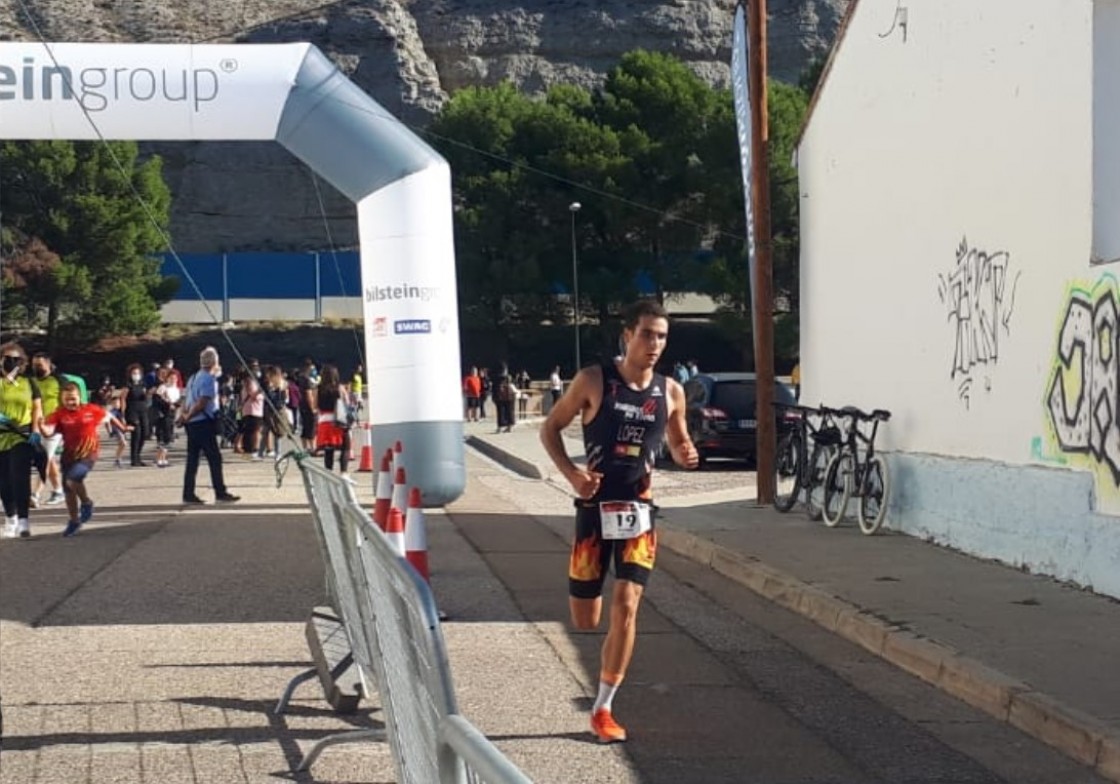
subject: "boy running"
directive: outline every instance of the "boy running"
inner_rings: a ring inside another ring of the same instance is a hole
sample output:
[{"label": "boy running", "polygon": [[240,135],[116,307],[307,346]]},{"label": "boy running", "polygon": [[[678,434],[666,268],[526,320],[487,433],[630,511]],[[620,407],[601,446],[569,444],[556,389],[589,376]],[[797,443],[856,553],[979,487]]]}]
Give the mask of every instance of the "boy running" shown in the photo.
[{"label": "boy running", "polygon": [[63,450],[61,458],[61,471],[64,482],[65,500],[70,519],[62,536],[71,537],[78,533],[82,525],[92,517],[94,505],[86,490],[85,478],[93,468],[99,453],[100,442],[98,432],[101,423],[107,419],[112,426],[121,430],[132,430],[132,426],[124,423],[101,406],[81,403],[81,397],[78,385],[71,381],[64,381],[60,387],[60,407],[43,421],[42,428],[45,434],[60,433],[63,439]]}]

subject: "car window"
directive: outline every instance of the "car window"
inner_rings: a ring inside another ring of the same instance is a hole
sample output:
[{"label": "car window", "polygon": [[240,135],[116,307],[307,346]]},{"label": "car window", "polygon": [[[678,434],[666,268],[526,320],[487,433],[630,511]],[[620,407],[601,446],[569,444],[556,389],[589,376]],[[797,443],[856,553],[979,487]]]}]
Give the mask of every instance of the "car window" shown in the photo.
[{"label": "car window", "polygon": [[755,406],[755,390],[753,382],[745,381],[722,381],[715,384],[713,389],[711,405],[724,411],[731,417],[752,417]]},{"label": "car window", "polygon": [[774,401],[781,404],[790,405],[796,404],[796,398],[792,388],[784,384],[779,383],[775,385]]},{"label": "car window", "polygon": [[695,406],[704,405],[707,395],[707,390],[704,384],[698,380],[691,380],[685,384],[684,388],[686,399],[686,405]]},{"label": "car window", "polygon": [[[736,381],[723,381],[716,384],[713,391],[711,405],[727,412],[729,416],[750,418],[754,416],[756,405],[756,383],[752,380],[740,380]],[[774,401],[783,404],[792,404],[796,402],[792,391],[783,385],[776,383],[774,389]]]}]

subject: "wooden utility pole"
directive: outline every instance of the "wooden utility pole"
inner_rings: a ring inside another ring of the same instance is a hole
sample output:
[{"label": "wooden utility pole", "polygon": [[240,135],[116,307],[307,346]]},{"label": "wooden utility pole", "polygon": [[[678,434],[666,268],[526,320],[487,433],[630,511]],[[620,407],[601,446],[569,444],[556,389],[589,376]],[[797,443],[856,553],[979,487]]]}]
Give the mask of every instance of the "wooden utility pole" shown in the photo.
[{"label": "wooden utility pole", "polygon": [[754,108],[752,115],[752,199],[756,248],[753,287],[755,293],[753,305],[758,311],[753,314],[756,384],[757,418],[756,466],[757,470],[757,497],[759,505],[772,504],[776,490],[774,467],[776,444],[774,397],[772,251],[770,224],[770,194],[768,170],[767,49],[767,15],[766,0],[748,0],[748,58],[751,103]]}]

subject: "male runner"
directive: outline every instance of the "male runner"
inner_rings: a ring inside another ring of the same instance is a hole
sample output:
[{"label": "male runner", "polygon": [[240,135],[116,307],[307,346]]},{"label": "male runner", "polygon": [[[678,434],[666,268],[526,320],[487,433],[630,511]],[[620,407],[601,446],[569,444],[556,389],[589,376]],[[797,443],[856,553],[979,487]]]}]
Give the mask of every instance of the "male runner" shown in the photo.
[{"label": "male runner", "polygon": [[[551,459],[576,491],[576,531],[569,566],[570,611],[574,627],[583,630],[597,629],[602,611],[602,587],[609,564],[613,561],[616,580],[611,599],[608,630],[602,648],[599,692],[591,711],[591,729],[601,743],[626,741],[626,731],[612,717],[612,701],[630,663],[636,636],[636,618],[641,596],[654,566],[656,547],[650,477],[656,452],[666,434],[673,460],[683,468],[696,468],[700,458],[686,431],[684,389],[675,381],[653,371],[668,341],[668,316],[663,307],[653,301],[640,301],[627,309],[622,336],[623,354],[607,364],[590,366],[578,372],[569,388],[551,410],[541,430],[541,440]],[[580,414],[588,465],[575,466],[566,453],[561,433]]]}]

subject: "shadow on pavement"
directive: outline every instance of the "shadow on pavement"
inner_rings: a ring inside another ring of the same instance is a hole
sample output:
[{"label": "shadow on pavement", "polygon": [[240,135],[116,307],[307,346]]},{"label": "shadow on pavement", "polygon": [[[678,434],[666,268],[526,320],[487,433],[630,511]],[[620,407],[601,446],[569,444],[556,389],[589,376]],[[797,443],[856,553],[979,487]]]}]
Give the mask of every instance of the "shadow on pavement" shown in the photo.
[{"label": "shadow on pavement", "polygon": [[220,662],[198,663],[189,662],[181,663],[171,663],[149,664],[143,665],[144,668],[154,669],[161,668],[235,668],[239,667],[250,668],[264,668],[268,667],[283,668],[306,668],[311,665],[307,659],[298,661],[260,661],[238,662]]},{"label": "shadow on pavement", "polygon": [[[166,515],[157,520],[139,521],[133,517],[115,519],[101,508],[77,537],[66,539],[60,536],[63,522],[32,521],[33,536],[28,540],[9,540],[0,545],[0,572],[5,600],[0,605],[0,619],[38,626],[302,622],[324,593],[323,567],[313,529],[306,517],[240,508],[236,513]],[[146,507],[134,509],[156,515],[160,513]]]}]

